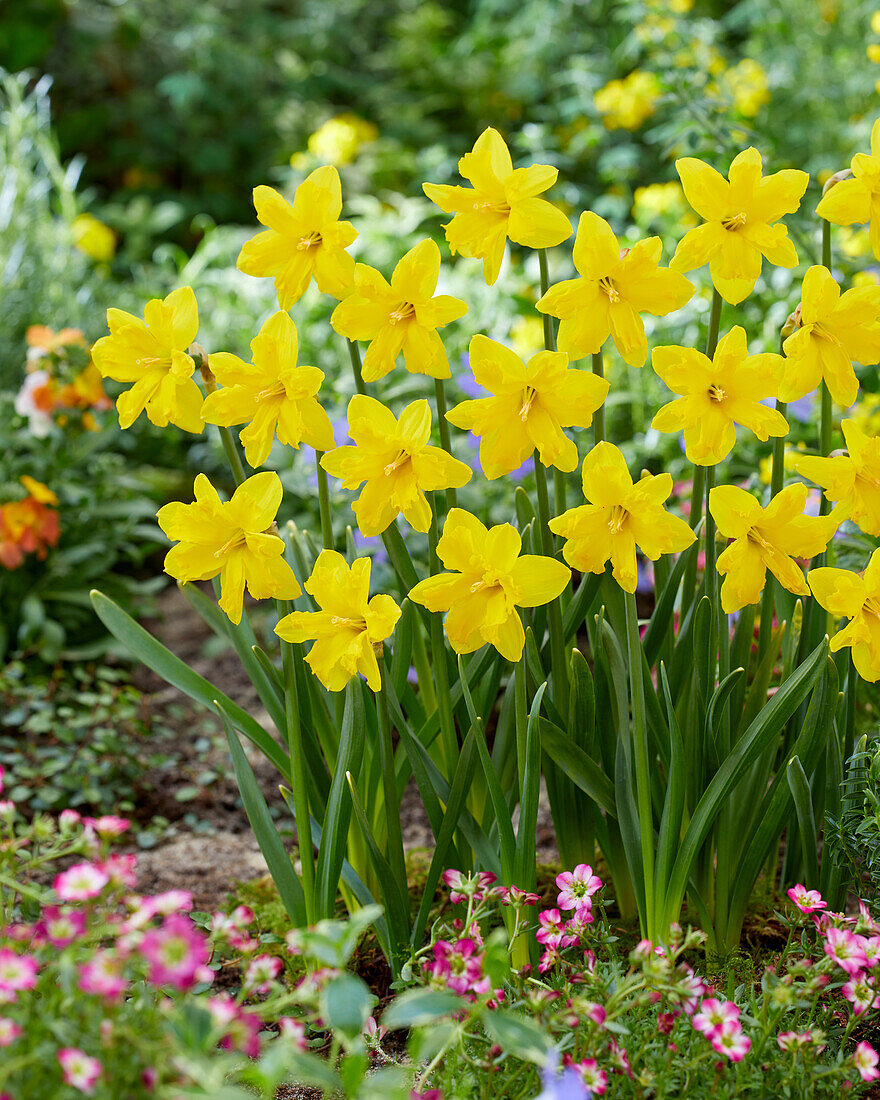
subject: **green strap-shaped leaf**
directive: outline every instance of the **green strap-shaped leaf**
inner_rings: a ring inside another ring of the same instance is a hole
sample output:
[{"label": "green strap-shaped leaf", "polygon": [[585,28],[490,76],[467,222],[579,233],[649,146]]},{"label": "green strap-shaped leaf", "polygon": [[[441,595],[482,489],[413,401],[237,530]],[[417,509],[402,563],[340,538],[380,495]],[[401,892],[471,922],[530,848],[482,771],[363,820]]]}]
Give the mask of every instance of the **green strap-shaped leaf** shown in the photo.
[{"label": "green strap-shaped leaf", "polygon": [[541,773],[541,742],[539,732],[539,723],[541,703],[548,684],[544,681],[536,692],[530,709],[526,732],[526,759],[520,805],[520,817],[517,830],[515,870],[516,882],[527,889],[534,887],[535,867],[536,835]]},{"label": "green strap-shaped leaf", "polygon": [[540,722],[541,742],[543,750],[569,778],[607,813],[613,817],[617,816],[613,783],[597,764],[564,733],[554,723],[542,718]]},{"label": "green strap-shaped leaf", "polygon": [[666,910],[670,921],[677,917],[694,861],[718,813],[732,790],[749,767],[779,732],[812,688],[821,673],[828,649],[824,640],[806,660],[778,690],[771,700],[759,713],[723,763],[700,799],[691,818],[673,868],[667,893]]},{"label": "green strap-shaped leaf", "polygon": [[363,752],[366,733],[365,707],[359,681],[351,679],[345,689],[345,704],[338,752],[322,828],[322,843],[318,853],[316,872],[316,915],[318,919],[330,918],[334,911],[341,871],[346,849],[352,805],[346,774],[353,769],[355,756]]},{"label": "green strap-shaped leaf", "polygon": [[685,778],[685,756],[684,743],[672,700],[665,665],[661,662],[659,671],[662,691],[666,707],[670,736],[670,759],[666,782],[666,790],[657,845],[655,885],[656,907],[658,912],[664,905],[670,872],[679,846],[681,826],[684,814],[686,785]]},{"label": "green strap-shaped leaf", "polygon": [[[221,717],[229,746],[234,771],[247,816],[285,909],[295,926],[306,925],[306,910],[304,893],[289,856],[278,833],[262,793],[222,701],[217,701],[216,708]],[[298,837],[299,845],[310,843],[310,837]]]},{"label": "green strap-shaped leaf", "polygon": [[642,643],[649,666],[654,666],[665,637],[673,625],[675,602],[686,566],[691,556],[697,553],[698,539],[689,548],[679,555],[660,594],[642,639]]},{"label": "green strap-shaped leaf", "polygon": [[792,795],[800,831],[802,853],[806,875],[804,883],[809,889],[817,888],[819,884],[818,839],[809,783],[800,760],[796,754],[789,760],[786,770],[787,782]]},{"label": "green strap-shaped leaf", "polygon": [[91,596],[94,609],[110,632],[151,670],[196,702],[213,711],[215,700],[219,701],[234,727],[256,745],[283,776],[290,782],[290,762],[287,754],[273,737],[256,722],[251,716],[209,681],[198,675],[103,593],[93,590]]}]

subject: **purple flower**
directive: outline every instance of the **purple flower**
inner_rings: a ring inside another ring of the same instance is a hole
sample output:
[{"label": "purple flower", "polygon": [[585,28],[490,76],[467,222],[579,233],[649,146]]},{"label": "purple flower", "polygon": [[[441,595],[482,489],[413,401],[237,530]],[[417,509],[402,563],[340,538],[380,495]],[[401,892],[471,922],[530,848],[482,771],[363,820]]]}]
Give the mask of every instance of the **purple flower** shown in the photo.
[{"label": "purple flower", "polygon": [[577,1071],[571,1066],[564,1067],[560,1073],[558,1069],[558,1058],[549,1059],[542,1073],[542,1081],[543,1089],[537,1100],[591,1100],[592,1092],[584,1083]]}]

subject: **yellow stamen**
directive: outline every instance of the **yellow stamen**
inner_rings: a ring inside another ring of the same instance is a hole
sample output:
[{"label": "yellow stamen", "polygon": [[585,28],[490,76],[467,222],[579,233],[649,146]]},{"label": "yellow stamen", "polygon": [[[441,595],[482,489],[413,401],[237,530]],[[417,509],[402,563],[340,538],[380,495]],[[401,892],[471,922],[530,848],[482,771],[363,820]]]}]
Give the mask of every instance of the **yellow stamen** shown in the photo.
[{"label": "yellow stamen", "polygon": [[720,403],[727,398],[728,394],[721,386],[716,383],[712,383],[707,392],[710,400],[716,403]]},{"label": "yellow stamen", "polygon": [[475,202],[473,208],[475,212],[496,213],[506,215],[510,215],[510,205],[503,201],[484,201],[482,202]]},{"label": "yellow stamen", "polygon": [[620,301],[621,295],[610,278],[606,276],[599,280],[599,287],[607,296],[612,305]]},{"label": "yellow stamen", "polygon": [[415,316],[415,308],[413,304],[408,302],[400,302],[397,306],[389,315],[389,322],[393,325],[410,320]]},{"label": "yellow stamen", "polygon": [[285,395],[286,391],[284,383],[279,380],[269,387],[259,392],[255,395],[255,399],[258,403],[265,400]]},{"label": "yellow stamen", "polygon": [[747,214],[741,211],[722,220],[722,227],[726,230],[734,230],[743,226],[747,223]]},{"label": "yellow stamen", "polygon": [[393,461],[384,467],[384,476],[389,476],[397,470],[401,466],[410,460],[410,453],[404,449],[401,449]]},{"label": "yellow stamen", "polygon": [[607,525],[612,534],[619,534],[628,517],[628,511],[620,505],[614,505],[611,509],[611,513]]},{"label": "yellow stamen", "polygon": [[322,243],[322,236],[318,231],[313,231],[307,236],[300,239],[297,244],[297,249],[301,251],[306,251],[314,247],[319,247]]},{"label": "yellow stamen", "polygon": [[244,531],[239,531],[231,538],[219,549],[214,554],[214,558],[220,558],[238,549],[246,544],[246,537]]},{"label": "yellow stamen", "polygon": [[523,392],[523,402],[519,411],[519,418],[524,423],[528,418],[532,404],[537,396],[536,390],[532,386],[527,386]]}]

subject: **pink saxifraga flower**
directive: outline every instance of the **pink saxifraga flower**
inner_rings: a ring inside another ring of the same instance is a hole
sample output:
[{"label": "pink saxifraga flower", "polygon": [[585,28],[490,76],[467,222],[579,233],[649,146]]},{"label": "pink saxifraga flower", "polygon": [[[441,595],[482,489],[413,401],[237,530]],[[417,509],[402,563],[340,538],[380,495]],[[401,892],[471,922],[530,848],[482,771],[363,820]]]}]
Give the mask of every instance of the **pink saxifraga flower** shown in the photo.
[{"label": "pink saxifraga flower", "polygon": [[860,1016],[870,1008],[880,1007],[880,998],[874,985],[873,979],[862,974],[858,974],[852,977],[842,988],[843,996],[852,1003],[854,1016]]},{"label": "pink saxifraga flower", "polygon": [[599,1068],[597,1061],[592,1058],[586,1058],[579,1062],[573,1062],[572,1067],[578,1074],[586,1087],[595,1095],[601,1095],[606,1092],[608,1079],[607,1074]]},{"label": "pink saxifraga flower", "polygon": [[782,1032],[777,1036],[777,1043],[780,1049],[785,1052],[792,1052],[812,1044],[813,1038],[810,1029],[803,1032],[790,1031]]},{"label": "pink saxifraga flower", "polygon": [[59,874],[53,882],[53,888],[62,901],[73,901],[90,900],[100,895],[104,888],[110,881],[109,875],[101,868],[92,863],[80,863]]},{"label": "pink saxifraga flower", "polygon": [[443,871],[442,880],[450,889],[450,901],[454,904],[463,904],[469,897],[478,902],[483,900],[487,895],[488,889],[496,882],[496,876],[488,872],[480,872],[473,875],[466,875],[454,869]]},{"label": "pink saxifraga flower", "polygon": [[37,975],[39,968],[37,960],[29,956],[19,955],[7,948],[0,948],[0,992],[15,993],[33,988],[37,983]]},{"label": "pink saxifraga flower", "polygon": [[866,1041],[862,1041],[857,1046],[853,1058],[854,1063],[863,1081],[870,1082],[880,1078],[880,1072],[877,1068],[880,1059],[874,1048]]},{"label": "pink saxifraga flower", "polygon": [[570,946],[576,942],[576,937],[567,934],[564,918],[557,908],[542,911],[538,916],[540,927],[536,934],[537,942],[547,947],[562,948]]},{"label": "pink saxifraga flower", "polygon": [[77,1048],[62,1048],[57,1053],[57,1059],[62,1068],[64,1083],[87,1095],[92,1095],[96,1084],[103,1072],[103,1067],[98,1060],[87,1055],[81,1050]]},{"label": "pink saxifraga flower", "polygon": [[739,1023],[740,1010],[733,1002],[727,1001],[721,1002],[714,998],[706,998],[701,1002],[699,1012],[693,1015],[692,1020],[693,1027],[708,1037],[712,1036],[714,1032],[728,1022]]},{"label": "pink saxifraga flower", "polygon": [[441,979],[447,987],[460,994],[484,994],[491,989],[491,981],[484,976],[482,967],[483,957],[473,939],[465,938],[457,941],[453,944],[448,941],[441,940],[434,944],[433,951],[434,957],[433,962],[425,962],[425,969],[430,971],[435,977]]},{"label": "pink saxifraga flower", "polygon": [[852,977],[867,968],[867,957],[859,937],[844,929],[834,928],[829,928],[826,933],[825,952],[843,970]]},{"label": "pink saxifraga flower", "polygon": [[718,1028],[708,1037],[714,1050],[718,1053],[724,1055],[732,1062],[741,1062],[751,1048],[751,1040],[744,1032],[738,1022],[729,1020]]},{"label": "pink saxifraga flower", "polygon": [[113,815],[105,815],[98,818],[88,817],[82,818],[85,828],[92,831],[102,838],[110,839],[120,836],[131,828],[131,823],[128,819]]},{"label": "pink saxifraga flower", "polygon": [[802,884],[798,884],[787,891],[787,895],[798,910],[806,915],[815,911],[827,908],[827,903],[816,890],[809,890]]},{"label": "pink saxifraga flower", "polygon": [[308,1046],[305,1027],[302,1022],[291,1017],[282,1017],[277,1022],[279,1033],[281,1036],[294,1041],[300,1050],[307,1050]]},{"label": "pink saxifraga flower", "polygon": [[128,987],[128,983],[122,974],[122,960],[109,950],[98,950],[91,959],[78,967],[79,978],[78,987],[82,992],[103,997],[107,1001],[114,1002],[119,1000]]},{"label": "pink saxifraga flower", "polygon": [[212,973],[205,965],[209,957],[209,952],[206,937],[198,931],[189,918],[178,915],[169,915],[158,929],[152,929],[145,934],[140,945],[140,951],[151,964],[149,978],[155,985],[170,985],[181,990],[189,989],[198,982],[212,979]]},{"label": "pink saxifraga flower", "polygon": [[0,1017],[0,1048],[9,1046],[21,1035],[23,1030],[20,1025],[8,1018]]},{"label": "pink saxifraga flower", "polygon": [[556,877],[556,884],[560,892],[557,898],[557,907],[565,911],[574,910],[578,913],[582,910],[589,911],[592,907],[592,897],[602,886],[602,880],[593,874],[592,867],[586,864],[577,865],[573,872],[563,872]]},{"label": "pink saxifraga flower", "polygon": [[110,884],[131,889],[137,885],[137,877],[136,870],[137,856],[133,854],[118,854],[114,853],[101,863],[97,864],[98,868],[106,874]]},{"label": "pink saxifraga flower", "polygon": [[261,955],[251,960],[245,972],[243,985],[248,992],[267,993],[271,987],[272,983],[281,971],[283,965],[281,959],[275,956]]},{"label": "pink saxifraga flower", "polygon": [[77,910],[62,909],[54,906],[47,906],[43,909],[42,918],[37,926],[37,930],[52,945],[59,948],[66,946],[82,936],[86,928],[86,919],[85,914]]}]

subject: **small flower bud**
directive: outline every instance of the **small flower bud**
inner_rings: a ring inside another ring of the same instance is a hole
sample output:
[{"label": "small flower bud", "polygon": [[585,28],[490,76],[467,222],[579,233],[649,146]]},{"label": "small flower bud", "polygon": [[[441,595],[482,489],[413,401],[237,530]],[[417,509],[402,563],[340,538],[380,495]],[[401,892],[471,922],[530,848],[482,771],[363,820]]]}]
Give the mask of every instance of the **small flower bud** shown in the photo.
[{"label": "small flower bud", "polygon": [[850,168],[846,168],[834,173],[824,184],[822,193],[823,197],[834,185],[846,179],[851,178],[853,174]]}]

